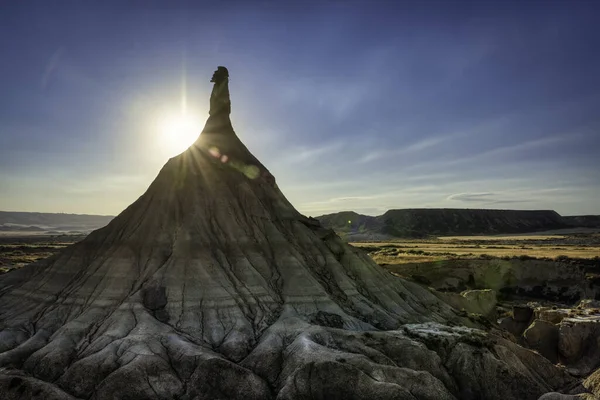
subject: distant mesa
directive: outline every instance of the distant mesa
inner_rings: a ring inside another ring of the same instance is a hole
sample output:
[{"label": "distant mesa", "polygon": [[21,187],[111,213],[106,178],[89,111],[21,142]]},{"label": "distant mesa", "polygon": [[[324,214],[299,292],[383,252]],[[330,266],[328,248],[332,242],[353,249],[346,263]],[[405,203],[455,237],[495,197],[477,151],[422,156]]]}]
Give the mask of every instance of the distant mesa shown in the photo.
[{"label": "distant mesa", "polygon": [[14,212],[0,211],[0,231],[9,232],[44,232],[48,233],[53,231],[62,232],[76,231],[87,233],[91,231],[105,226],[115,217],[111,216],[54,213],[20,212]]},{"label": "distant mesa", "polygon": [[572,385],[575,380],[541,356],[485,329],[479,320],[446,304],[425,287],[392,276],[361,251],[344,243],[333,231],[298,213],[281,192],[269,172],[240,141],[231,125],[228,79],[217,78],[211,95],[210,116],[196,144],[168,161],[144,194],[105,226],[57,255],[0,276],[0,391],[3,399],[244,399],[391,399],[422,400],[479,399],[537,399],[540,395]]},{"label": "distant mesa", "polygon": [[578,227],[591,228],[600,228],[600,216],[572,216],[564,217],[551,210],[504,210],[482,209],[435,209],[404,209],[390,210],[382,215],[376,217],[358,214],[350,211],[340,212],[316,217],[324,226],[335,230],[346,235],[353,240],[380,239],[399,237],[410,238],[420,238],[430,236],[474,235],[530,233]]},{"label": "distant mesa", "polygon": [[6,225],[2,224],[1,226],[0,224],[0,231],[11,232],[9,231],[20,232],[42,232],[46,230],[42,228],[37,226],[32,226],[12,225]]}]

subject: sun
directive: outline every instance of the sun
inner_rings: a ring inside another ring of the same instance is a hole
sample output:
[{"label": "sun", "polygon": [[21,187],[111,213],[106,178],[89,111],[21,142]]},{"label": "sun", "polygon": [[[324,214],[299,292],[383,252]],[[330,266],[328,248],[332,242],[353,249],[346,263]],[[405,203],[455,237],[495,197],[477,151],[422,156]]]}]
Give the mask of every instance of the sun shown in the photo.
[{"label": "sun", "polygon": [[161,145],[166,153],[170,156],[174,156],[180,154],[193,144],[200,134],[201,127],[197,118],[189,114],[183,112],[181,113],[169,115],[162,119],[160,126]]}]

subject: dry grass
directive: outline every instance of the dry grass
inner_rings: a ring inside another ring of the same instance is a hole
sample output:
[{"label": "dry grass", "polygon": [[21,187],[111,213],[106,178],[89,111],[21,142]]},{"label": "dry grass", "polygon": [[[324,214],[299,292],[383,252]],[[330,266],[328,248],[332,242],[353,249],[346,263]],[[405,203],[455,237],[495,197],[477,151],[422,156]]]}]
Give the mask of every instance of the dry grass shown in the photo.
[{"label": "dry grass", "polygon": [[401,264],[423,262],[433,262],[448,259],[448,257],[444,256],[434,256],[414,255],[402,254],[395,256],[384,255],[376,254],[371,254],[372,258],[379,264]]},{"label": "dry grass", "polygon": [[351,244],[357,247],[362,247],[367,249],[375,261],[381,264],[395,264],[436,261],[454,258],[478,258],[483,256],[502,257],[513,257],[526,256],[538,258],[556,258],[562,256],[573,258],[592,258],[600,256],[600,245],[597,241],[597,237],[591,237],[590,243],[584,243],[580,240],[571,245],[567,236],[526,235],[521,236],[492,236],[447,237],[438,239],[394,241],[388,242],[356,242]]},{"label": "dry grass", "polygon": [[464,241],[481,240],[490,241],[513,240],[550,240],[563,239],[568,236],[562,235],[494,235],[492,236],[446,236],[438,237],[439,240],[453,240]]},{"label": "dry grass", "polygon": [[70,241],[59,238],[45,237],[40,235],[28,237],[22,235],[13,237],[2,237],[0,243],[0,273],[4,273],[14,268],[18,268],[22,266],[51,256],[72,243],[77,240]]},{"label": "dry grass", "polygon": [[[540,258],[555,258],[561,256],[572,258],[589,258],[600,257],[600,235],[594,234],[585,236],[555,235],[541,235],[474,236],[460,236],[421,240],[401,240],[385,242],[356,242],[351,244],[357,247],[366,247],[375,261],[380,264],[399,264],[423,262],[431,262],[455,258],[478,258],[483,256],[502,257],[513,257],[526,256]],[[83,237],[51,237],[35,236],[33,237],[2,237],[0,241],[0,273],[9,268],[18,267],[50,256]]]}]

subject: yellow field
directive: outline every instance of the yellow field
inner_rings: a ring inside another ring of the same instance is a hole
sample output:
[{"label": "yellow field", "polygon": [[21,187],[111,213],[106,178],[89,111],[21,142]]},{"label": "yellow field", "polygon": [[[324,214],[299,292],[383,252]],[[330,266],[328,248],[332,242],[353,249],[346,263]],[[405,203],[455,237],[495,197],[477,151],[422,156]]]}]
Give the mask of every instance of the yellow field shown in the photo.
[{"label": "yellow field", "polygon": [[453,240],[464,241],[481,240],[488,241],[511,240],[550,240],[563,239],[567,237],[563,235],[496,235],[492,236],[446,236],[438,237],[439,240]]},{"label": "yellow field", "polygon": [[354,246],[366,248],[377,263],[384,264],[393,264],[436,261],[453,258],[476,258],[486,255],[496,257],[511,257],[526,256],[540,258],[555,258],[561,256],[572,258],[589,258],[600,257],[600,244],[597,237],[586,238],[574,240],[566,236],[534,235],[526,236],[485,236],[447,237],[430,240],[413,240],[382,242],[358,242],[350,243]]}]

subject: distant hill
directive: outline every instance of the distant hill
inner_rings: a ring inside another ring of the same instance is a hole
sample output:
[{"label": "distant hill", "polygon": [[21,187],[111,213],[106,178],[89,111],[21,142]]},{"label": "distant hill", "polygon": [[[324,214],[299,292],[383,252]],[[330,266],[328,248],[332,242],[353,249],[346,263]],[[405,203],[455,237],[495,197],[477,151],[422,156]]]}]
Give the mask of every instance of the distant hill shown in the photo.
[{"label": "distant hill", "polygon": [[583,227],[596,228],[600,227],[600,215],[585,215],[583,216],[563,216],[563,220],[568,224],[575,227]]},{"label": "distant hill", "polygon": [[[352,211],[345,211],[316,217],[324,227],[331,228],[353,240],[378,240],[386,238],[401,237],[414,238],[432,236],[523,233],[575,227],[600,228],[600,215],[570,216],[560,216],[557,212],[550,210],[531,211],[527,210],[450,209],[400,209],[388,211],[377,217],[359,214]],[[0,232],[45,233],[50,234],[73,233],[87,233],[106,225],[115,217],[111,216],[77,214],[22,212],[12,212],[0,211]]]},{"label": "distant hill", "polygon": [[86,233],[104,226],[115,217],[109,216],[77,214],[51,213],[21,212],[12,212],[0,211],[0,231],[27,232],[45,232],[49,231],[60,232],[81,232]]},{"label": "distant hill", "polygon": [[502,210],[480,209],[399,209],[388,211],[384,214],[376,217],[363,215],[350,211],[346,211],[317,217],[321,224],[340,233],[348,235],[354,240],[375,240],[387,237],[413,237],[464,235],[526,233],[532,232],[577,227],[600,227],[600,216],[576,216],[564,217],[551,210]]}]

